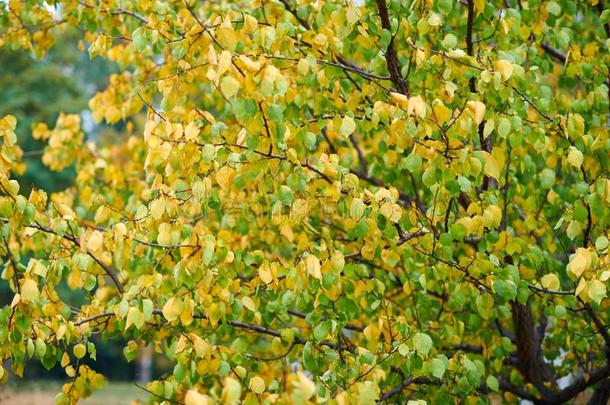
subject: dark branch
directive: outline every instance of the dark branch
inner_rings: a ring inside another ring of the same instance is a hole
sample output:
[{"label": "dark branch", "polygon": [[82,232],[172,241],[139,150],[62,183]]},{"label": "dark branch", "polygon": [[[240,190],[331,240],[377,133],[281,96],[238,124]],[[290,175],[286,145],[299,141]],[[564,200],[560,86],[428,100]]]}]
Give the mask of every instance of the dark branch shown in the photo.
[{"label": "dark branch", "polygon": [[[385,56],[388,70],[392,81],[398,92],[405,95],[409,94],[408,86],[401,73],[402,69],[394,45],[394,34],[387,48]],[[381,21],[382,27],[391,33],[391,24],[387,7],[385,0],[376,0],[378,10]]]}]

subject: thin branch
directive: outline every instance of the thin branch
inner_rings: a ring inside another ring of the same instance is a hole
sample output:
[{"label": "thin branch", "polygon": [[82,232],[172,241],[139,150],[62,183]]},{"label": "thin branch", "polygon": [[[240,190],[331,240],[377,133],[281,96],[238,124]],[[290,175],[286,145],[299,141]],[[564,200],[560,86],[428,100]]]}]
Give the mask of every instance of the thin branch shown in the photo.
[{"label": "thin branch", "polygon": [[[402,68],[394,46],[394,39],[395,35],[392,35],[392,37],[386,51],[385,57],[387,66],[391,79],[397,90],[400,94],[408,95],[409,93],[408,85],[402,76]],[[381,21],[381,24],[383,28],[391,33],[392,28],[387,7],[385,0],[376,0],[377,7]]]},{"label": "thin branch", "polygon": [[377,402],[383,402],[388,400],[394,396],[398,395],[410,385],[412,384],[433,385],[442,385],[441,381],[434,381],[426,377],[417,377],[409,376],[402,381],[399,385],[386,392],[382,394]]},{"label": "thin branch", "polygon": [[545,118],[548,122],[552,121],[554,120],[545,113],[519,89],[513,86],[513,90],[519,94],[523,100],[535,109],[541,116]]},{"label": "thin branch", "polygon": [[[239,321],[228,320],[223,322],[232,327],[246,330],[257,333],[271,336],[281,338],[282,336],[279,331],[262,326]],[[340,348],[335,344],[328,341],[319,342],[320,345],[329,347],[335,349]],[[207,320],[209,319],[207,315],[202,313],[196,313],[192,315],[194,319],[203,319]],[[308,342],[309,340],[302,338],[298,337],[293,340],[293,343],[302,345]],[[153,314],[159,315],[163,315],[162,309],[158,308],[153,309]]]},{"label": "thin branch", "polygon": [[367,162],[366,157],[363,152],[355,136],[355,134],[352,134],[348,137],[357,153],[360,164],[360,172],[365,176],[368,171],[368,166]]},{"label": "thin branch", "polygon": [[[91,251],[87,249],[86,252],[105,272],[111,279],[117,288],[122,295],[124,291],[122,284],[113,270],[94,255]],[[27,225],[27,227],[40,230],[46,233],[52,234],[56,236],[60,236],[52,229],[44,226],[37,222],[34,224]],[[77,238],[67,234],[65,234],[61,237],[71,242],[76,246],[80,246],[80,242]]]},{"label": "thin branch", "polygon": [[547,53],[558,61],[563,64],[565,64],[567,57],[560,51],[552,47],[552,46],[545,42],[541,42],[540,47]]},{"label": "thin branch", "polygon": [[107,313],[102,313],[98,314],[85,318],[79,320],[75,322],[74,323],[75,326],[79,326],[84,324],[90,322],[103,318],[107,318],[116,315],[112,312],[105,312]]},{"label": "thin branch", "polygon": [[[605,367],[599,368],[588,374],[588,376],[583,376],[570,385],[558,392],[549,395],[545,403],[550,404],[563,404],[574,398],[588,387],[592,386],[610,376],[610,366],[606,365]],[[534,401],[538,403],[544,403],[541,401]]]},{"label": "thin branch", "polygon": [[284,6],[285,9],[291,14],[292,14],[299,23],[301,25],[308,30],[312,27],[309,25],[307,21],[300,17],[295,9],[289,4],[287,0],[279,0]]}]

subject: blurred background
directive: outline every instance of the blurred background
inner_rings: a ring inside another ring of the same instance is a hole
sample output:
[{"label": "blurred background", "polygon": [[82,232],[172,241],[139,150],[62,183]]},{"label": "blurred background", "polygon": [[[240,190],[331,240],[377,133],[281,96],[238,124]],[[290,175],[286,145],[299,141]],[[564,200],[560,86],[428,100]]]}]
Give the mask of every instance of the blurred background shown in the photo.
[{"label": "blurred background", "polygon": [[[72,186],[76,173],[72,166],[61,172],[49,171],[40,160],[45,143],[32,139],[32,124],[42,122],[53,128],[60,112],[81,115],[82,126],[88,139],[100,144],[116,141],[123,131],[123,123],[110,126],[94,123],[87,106],[88,101],[96,92],[105,88],[109,75],[118,69],[110,62],[100,58],[90,59],[87,51],[80,51],[76,33],[67,31],[41,60],[31,54],[21,51],[14,52],[4,48],[0,49],[0,117],[10,113],[17,118],[17,134],[27,168],[24,174],[18,180],[21,185],[22,193],[27,196],[33,187],[43,189],[49,194]],[[172,367],[164,358],[154,358],[151,348],[142,347],[135,361],[128,363],[122,353],[126,342],[119,337],[111,341],[98,339],[95,343],[97,347],[97,361],[91,365],[93,369],[105,375],[108,381],[103,391],[98,391],[83,404],[127,404],[148,398],[146,392],[137,386],[159,376]],[[0,387],[0,404],[31,405],[53,404],[55,396],[67,378],[59,365],[47,371],[37,360],[31,360],[26,366],[23,379],[11,375],[8,385]],[[84,301],[84,293],[70,289],[65,286],[58,286],[60,294],[76,306]],[[13,295],[6,282],[0,279],[0,307],[11,303]]]}]

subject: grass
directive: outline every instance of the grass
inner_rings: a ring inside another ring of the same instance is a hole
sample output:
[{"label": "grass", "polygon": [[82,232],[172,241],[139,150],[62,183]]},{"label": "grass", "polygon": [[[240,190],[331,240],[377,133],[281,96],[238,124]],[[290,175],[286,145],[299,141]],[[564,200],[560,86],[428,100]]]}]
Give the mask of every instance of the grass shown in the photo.
[{"label": "grass", "polygon": [[[60,392],[63,382],[57,381],[29,381],[27,382],[12,383],[7,386],[0,387],[0,403],[4,405],[51,405],[55,403],[55,395]],[[135,403],[145,403],[148,398],[148,394],[143,390],[132,383],[107,381],[103,389],[94,391],[92,395],[88,398],[79,402],[79,404],[88,405],[127,405]]]}]

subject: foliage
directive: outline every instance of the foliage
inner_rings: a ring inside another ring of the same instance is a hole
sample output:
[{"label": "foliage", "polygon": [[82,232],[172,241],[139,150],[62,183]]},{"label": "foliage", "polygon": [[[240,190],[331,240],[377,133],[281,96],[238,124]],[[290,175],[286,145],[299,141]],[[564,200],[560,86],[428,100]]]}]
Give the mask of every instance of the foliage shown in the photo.
[{"label": "foliage", "polygon": [[55,174],[41,163],[39,152],[45,145],[33,139],[31,135],[31,125],[41,121],[50,125],[54,123],[59,113],[58,108],[70,113],[79,113],[86,109],[88,99],[99,89],[105,87],[104,81],[108,71],[108,63],[103,63],[100,59],[89,60],[89,56],[75,48],[78,39],[72,30],[60,33],[58,43],[40,60],[22,50],[10,50],[6,46],[0,54],[0,64],[2,71],[0,78],[0,116],[11,114],[17,118],[18,123],[16,131],[20,146],[26,153],[24,159],[27,164],[26,171],[18,178],[26,194],[34,187],[52,191],[62,190],[71,185],[75,177],[74,170],[67,170]]},{"label": "foliage", "polygon": [[[139,342],[148,342],[176,363],[172,374],[147,385],[153,400],[190,404],[280,402],[372,403],[376,401],[489,402],[495,391],[506,402],[528,399],[543,403],[563,403],[592,387],[592,401],[607,401],[610,371],[608,226],[610,197],[608,119],[610,13],[600,1],[453,1],[280,2],[103,1],[46,2],[31,0],[3,2],[1,43],[7,48],[23,48],[42,56],[66,27],[78,27],[92,57],[107,58],[121,68],[89,103],[94,119],[112,124],[125,120],[125,136],[112,145],[85,144],[79,116],[62,114],[55,125],[35,125],[33,135],[48,142],[42,161],[54,170],[76,164],[76,186],[50,196],[36,189],[26,198],[10,174],[22,169],[11,115],[0,121],[2,248],[6,264],[2,276],[15,292],[12,303],[0,310],[0,353],[20,375],[25,357],[36,357],[48,368],[59,362],[70,379],[58,397],[58,403],[73,403],[103,385],[104,378],[83,362],[97,355],[93,335],[129,337],[124,356],[133,361]],[[86,303],[75,309],[56,292],[62,283],[87,293]],[[135,120],[146,109],[146,127],[140,131]],[[567,376],[570,381],[560,389],[558,379]]]}]

